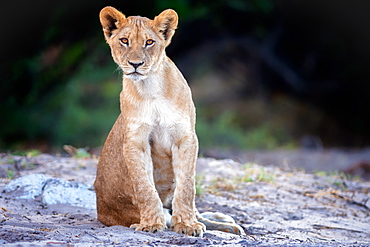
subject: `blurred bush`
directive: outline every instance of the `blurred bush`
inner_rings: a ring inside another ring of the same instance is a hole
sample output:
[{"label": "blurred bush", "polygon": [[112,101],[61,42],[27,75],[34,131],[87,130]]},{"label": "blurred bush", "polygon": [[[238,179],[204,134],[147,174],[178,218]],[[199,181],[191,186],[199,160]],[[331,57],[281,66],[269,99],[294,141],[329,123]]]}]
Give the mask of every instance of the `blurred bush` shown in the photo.
[{"label": "blurred bush", "polygon": [[[102,145],[104,139],[119,113],[119,100],[118,96],[121,88],[120,80],[120,74],[115,71],[116,67],[112,62],[107,60],[105,53],[109,53],[104,43],[95,47],[92,52],[86,53],[85,43],[76,43],[65,48],[60,48],[62,54],[57,65],[39,74],[35,70],[31,73],[39,77],[33,81],[34,85],[24,98],[9,97],[8,101],[3,104],[2,111],[7,116],[5,128],[0,129],[3,144],[24,144],[23,141],[30,142],[37,145],[55,145],[60,147],[65,143],[72,143],[77,146],[97,146]],[[39,56],[29,60],[27,65],[32,69],[40,70],[41,64]],[[75,64],[76,59],[79,63],[68,77],[65,76],[67,66]],[[56,83],[47,90],[43,87],[49,83]],[[62,82],[59,77],[63,78]]]},{"label": "blurred bush", "polygon": [[179,14],[181,23],[167,52],[183,72],[191,86],[198,111],[197,130],[201,146],[206,147],[269,149],[280,147],[297,147],[302,137],[309,135],[317,136],[327,146],[362,146],[370,144],[369,116],[368,111],[370,104],[367,99],[370,91],[368,63],[370,56],[368,45],[369,37],[362,29],[369,20],[364,7],[333,0],[324,3],[320,1],[238,0],[187,0],[87,1],[52,1],[40,0],[33,2],[16,0],[5,2],[0,11],[0,26],[4,33],[0,49],[1,100],[0,149],[34,147],[49,151],[51,147],[61,148],[64,143],[79,146],[101,146],[119,113],[119,94],[121,87],[121,75],[111,58],[109,48],[104,42],[98,15],[100,9],[107,5],[115,6],[127,15],[140,15],[152,18],[165,8],[174,8]]}]

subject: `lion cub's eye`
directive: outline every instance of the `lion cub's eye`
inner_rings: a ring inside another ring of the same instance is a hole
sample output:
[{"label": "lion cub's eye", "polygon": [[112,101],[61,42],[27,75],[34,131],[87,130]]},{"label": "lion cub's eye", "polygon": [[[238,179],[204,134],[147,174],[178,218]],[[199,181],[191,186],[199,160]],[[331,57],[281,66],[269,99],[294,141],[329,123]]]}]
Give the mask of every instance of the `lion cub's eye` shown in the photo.
[{"label": "lion cub's eye", "polygon": [[127,45],[129,44],[129,40],[126,38],[121,38],[120,41],[122,44]]},{"label": "lion cub's eye", "polygon": [[146,46],[150,46],[154,44],[156,42],[154,40],[150,39],[149,38],[146,42]]}]

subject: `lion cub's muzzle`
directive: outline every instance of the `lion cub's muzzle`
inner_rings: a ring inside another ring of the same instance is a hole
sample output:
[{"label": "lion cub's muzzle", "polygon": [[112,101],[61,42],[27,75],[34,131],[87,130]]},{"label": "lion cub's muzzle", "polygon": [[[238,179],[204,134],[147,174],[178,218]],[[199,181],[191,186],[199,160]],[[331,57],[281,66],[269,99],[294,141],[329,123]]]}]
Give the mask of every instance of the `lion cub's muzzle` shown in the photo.
[{"label": "lion cub's muzzle", "polygon": [[147,70],[144,65],[144,61],[128,61],[127,64],[129,66],[125,66],[125,68],[122,68],[124,72],[124,76],[129,79],[136,81],[144,79],[147,77],[146,75],[148,71]]},{"label": "lion cub's muzzle", "polygon": [[128,61],[128,65],[129,64],[135,69],[135,73],[138,68],[139,67],[143,65],[145,63],[143,62],[134,62]]},{"label": "lion cub's muzzle", "polygon": [[144,66],[144,61],[129,61],[127,62],[129,66],[128,73],[125,74],[132,75],[130,74],[142,76],[143,75],[145,70],[143,64]]}]

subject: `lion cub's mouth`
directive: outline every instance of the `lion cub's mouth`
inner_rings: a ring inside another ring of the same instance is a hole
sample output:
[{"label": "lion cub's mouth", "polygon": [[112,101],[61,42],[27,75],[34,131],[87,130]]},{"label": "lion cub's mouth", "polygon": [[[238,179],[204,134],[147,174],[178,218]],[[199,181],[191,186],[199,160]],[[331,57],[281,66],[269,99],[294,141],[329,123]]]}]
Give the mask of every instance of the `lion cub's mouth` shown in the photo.
[{"label": "lion cub's mouth", "polygon": [[124,77],[129,79],[135,82],[138,81],[142,80],[146,78],[147,78],[147,76],[136,71],[135,72],[131,72],[131,73],[124,74]]},{"label": "lion cub's mouth", "polygon": [[144,76],[144,75],[136,71],[134,72],[128,73],[125,75],[133,75],[140,76]]}]

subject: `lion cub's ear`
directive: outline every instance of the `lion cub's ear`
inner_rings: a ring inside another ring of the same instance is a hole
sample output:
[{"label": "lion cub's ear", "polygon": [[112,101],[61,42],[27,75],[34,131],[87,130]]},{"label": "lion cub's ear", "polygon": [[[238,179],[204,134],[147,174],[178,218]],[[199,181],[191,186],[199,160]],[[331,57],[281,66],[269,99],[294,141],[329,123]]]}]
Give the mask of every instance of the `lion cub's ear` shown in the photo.
[{"label": "lion cub's ear", "polygon": [[100,20],[106,40],[108,40],[112,35],[114,30],[115,30],[121,27],[124,23],[126,18],[125,15],[116,9],[112,7],[109,6],[104,8],[100,11]]},{"label": "lion cub's ear", "polygon": [[168,9],[161,12],[159,16],[155,17],[154,21],[154,25],[157,30],[163,37],[166,42],[166,47],[170,44],[172,36],[173,36],[178,24],[178,17],[177,13],[173,10],[172,9]]}]

